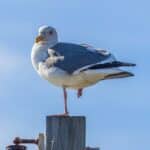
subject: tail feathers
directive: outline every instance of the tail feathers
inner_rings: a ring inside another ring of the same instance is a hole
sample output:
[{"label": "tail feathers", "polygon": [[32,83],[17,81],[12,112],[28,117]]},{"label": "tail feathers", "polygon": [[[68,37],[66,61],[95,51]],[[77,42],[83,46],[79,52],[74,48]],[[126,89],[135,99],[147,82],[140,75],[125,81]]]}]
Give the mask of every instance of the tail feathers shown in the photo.
[{"label": "tail feathers", "polygon": [[104,79],[112,79],[121,78],[130,77],[134,76],[134,74],[129,72],[123,71],[122,72],[109,74],[110,75],[106,75]]}]

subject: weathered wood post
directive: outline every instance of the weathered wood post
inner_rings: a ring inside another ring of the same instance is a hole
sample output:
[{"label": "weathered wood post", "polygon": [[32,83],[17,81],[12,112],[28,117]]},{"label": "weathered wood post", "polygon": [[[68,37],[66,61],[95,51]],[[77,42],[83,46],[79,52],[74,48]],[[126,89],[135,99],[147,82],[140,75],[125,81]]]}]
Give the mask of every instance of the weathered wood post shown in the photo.
[{"label": "weathered wood post", "polygon": [[81,116],[66,116],[68,117],[60,116],[47,116],[46,121],[46,150],[85,150],[85,129],[86,131],[85,117]]}]

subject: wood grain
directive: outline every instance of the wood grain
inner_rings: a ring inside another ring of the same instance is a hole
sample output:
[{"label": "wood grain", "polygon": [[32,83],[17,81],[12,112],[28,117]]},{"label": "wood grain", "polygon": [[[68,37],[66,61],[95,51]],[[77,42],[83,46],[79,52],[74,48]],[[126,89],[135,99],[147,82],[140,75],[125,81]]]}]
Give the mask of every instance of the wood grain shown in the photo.
[{"label": "wood grain", "polygon": [[85,132],[86,128],[85,121],[85,117],[81,116],[71,116],[66,117],[60,116],[48,116],[46,119],[46,150],[85,150]]}]

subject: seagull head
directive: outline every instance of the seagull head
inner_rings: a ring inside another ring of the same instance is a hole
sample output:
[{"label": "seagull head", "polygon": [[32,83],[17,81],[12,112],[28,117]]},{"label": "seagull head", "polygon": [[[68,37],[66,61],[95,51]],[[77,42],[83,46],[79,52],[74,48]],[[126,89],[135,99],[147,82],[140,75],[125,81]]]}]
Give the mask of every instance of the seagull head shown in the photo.
[{"label": "seagull head", "polygon": [[41,26],[38,31],[38,36],[36,38],[35,43],[44,42],[51,44],[56,44],[58,42],[57,33],[55,29],[55,28],[49,26],[43,25],[45,26]]}]

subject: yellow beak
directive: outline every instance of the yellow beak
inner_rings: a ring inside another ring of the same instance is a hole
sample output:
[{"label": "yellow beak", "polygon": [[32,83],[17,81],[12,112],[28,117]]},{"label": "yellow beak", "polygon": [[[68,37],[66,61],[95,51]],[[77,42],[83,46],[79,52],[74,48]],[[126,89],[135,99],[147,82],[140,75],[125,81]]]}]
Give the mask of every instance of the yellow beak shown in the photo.
[{"label": "yellow beak", "polygon": [[44,41],[44,37],[40,35],[36,37],[35,42],[37,43],[43,41]]}]

